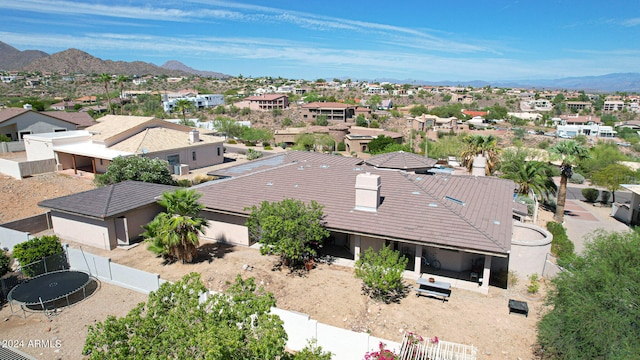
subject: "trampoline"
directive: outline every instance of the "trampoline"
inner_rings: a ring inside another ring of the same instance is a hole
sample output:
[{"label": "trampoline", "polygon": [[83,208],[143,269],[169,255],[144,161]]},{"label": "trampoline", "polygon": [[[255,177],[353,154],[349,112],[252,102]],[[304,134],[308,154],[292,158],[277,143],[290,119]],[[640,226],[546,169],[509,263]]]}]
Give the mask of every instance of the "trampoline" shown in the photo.
[{"label": "trampoline", "polygon": [[[56,305],[56,301],[63,299],[67,300],[67,306],[70,306],[69,297],[81,291],[83,295],[82,299],[86,298],[86,287],[93,281],[93,277],[89,273],[73,270],[63,270],[42,274],[24,281],[15,286],[9,293],[7,297],[10,304],[14,302],[19,304],[24,313],[25,307],[34,308],[40,307],[44,311],[53,308],[55,311]],[[13,313],[13,305],[10,305],[12,313]]]}]

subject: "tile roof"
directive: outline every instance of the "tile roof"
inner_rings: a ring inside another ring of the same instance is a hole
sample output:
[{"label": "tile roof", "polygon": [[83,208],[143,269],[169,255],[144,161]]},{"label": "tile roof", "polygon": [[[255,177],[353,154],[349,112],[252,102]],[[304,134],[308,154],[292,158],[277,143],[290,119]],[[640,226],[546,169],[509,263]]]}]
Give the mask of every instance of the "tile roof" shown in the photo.
[{"label": "tile roof", "polygon": [[179,187],[149,183],[128,180],[120,183],[78,193],[51,199],[44,200],[38,203],[39,206],[63,212],[94,218],[103,219],[121,214],[137,208],[155,203],[157,197],[162,195],[163,192],[172,191]]},{"label": "tile roof", "polygon": [[286,95],[282,94],[264,94],[262,95],[256,96],[252,96],[245,98],[245,100],[250,101],[262,101],[260,100],[272,101],[283,97],[287,97]]},{"label": "tile roof", "polygon": [[80,127],[88,127],[97,124],[97,123],[88,113],[84,112],[72,112],[50,111],[41,112],[41,113],[61,120],[75,124]]},{"label": "tile roof", "polygon": [[1,123],[8,120],[13,118],[21,114],[28,112],[29,110],[22,108],[7,108],[0,111],[0,123]]},{"label": "tile roof", "polygon": [[105,140],[122,132],[154,119],[153,117],[129,116],[107,115],[98,119],[98,123],[85,129],[94,134],[92,138],[96,140]]},{"label": "tile roof", "polygon": [[311,162],[315,162],[327,165],[338,165],[354,166],[362,164],[362,160],[357,158],[323,154],[319,153],[302,151],[289,151],[266,157],[246,163],[214,171],[207,173],[211,176],[232,177],[236,177],[270,169],[274,167],[288,164],[296,162],[304,163]]},{"label": "tile roof", "polygon": [[373,156],[365,161],[366,164],[379,168],[383,168],[405,170],[427,169],[435,166],[437,162],[436,160],[416,154],[399,151],[397,152],[386,153]]},{"label": "tile roof", "polygon": [[[513,182],[499,178],[443,175],[418,175],[395,171],[377,169],[364,165],[338,164],[328,165],[320,161],[310,159],[306,162],[283,164],[266,170],[244,173],[237,177],[213,182],[198,188],[203,195],[200,201],[210,211],[220,211],[248,215],[247,207],[258,204],[262,201],[280,201],[286,198],[295,198],[307,202],[314,200],[325,206],[326,224],[329,229],[384,238],[505,256],[510,250],[512,228]],[[381,204],[376,212],[355,211],[355,185],[356,175],[367,171],[381,176]]]},{"label": "tile roof", "polygon": [[225,139],[221,137],[200,134],[198,143],[194,144],[190,143],[188,132],[159,127],[147,128],[132,136],[109,147],[109,149],[139,154],[143,153],[143,148],[147,152],[155,152],[205,144],[210,144],[218,142],[222,143]]}]

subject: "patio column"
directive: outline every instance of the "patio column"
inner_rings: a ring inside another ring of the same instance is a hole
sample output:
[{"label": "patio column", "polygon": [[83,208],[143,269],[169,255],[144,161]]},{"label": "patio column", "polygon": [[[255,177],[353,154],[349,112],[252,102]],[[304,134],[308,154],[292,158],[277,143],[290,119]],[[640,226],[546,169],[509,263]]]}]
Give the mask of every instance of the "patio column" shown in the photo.
[{"label": "patio column", "polygon": [[355,261],[359,260],[360,256],[361,241],[361,237],[358,235],[354,235],[354,261]]},{"label": "patio column", "polygon": [[483,280],[481,286],[482,289],[488,292],[490,273],[491,266],[492,256],[488,255],[485,255],[483,274]]},{"label": "patio column", "polygon": [[77,175],[76,157],[76,155],[74,154],[72,154],[72,160],[74,172],[75,175]]},{"label": "patio column", "polygon": [[421,273],[422,252],[422,245],[416,245],[415,249],[415,253],[414,258],[415,256],[415,262],[414,271],[418,277]]}]

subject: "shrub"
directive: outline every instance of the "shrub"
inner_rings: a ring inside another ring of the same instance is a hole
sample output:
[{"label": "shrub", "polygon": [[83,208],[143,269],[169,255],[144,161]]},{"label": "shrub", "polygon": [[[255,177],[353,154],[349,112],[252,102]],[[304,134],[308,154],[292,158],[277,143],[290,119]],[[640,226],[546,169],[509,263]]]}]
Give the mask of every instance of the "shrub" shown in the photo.
[{"label": "shrub", "polygon": [[273,148],[269,145],[267,146],[266,147],[265,145],[264,150],[273,150]]},{"label": "shrub", "polygon": [[270,146],[270,143],[267,141],[263,141],[262,144],[263,147],[267,147]]},{"label": "shrub", "polygon": [[402,279],[402,274],[408,261],[406,257],[401,256],[399,252],[394,250],[389,246],[384,245],[378,253],[369,247],[365,252],[356,262],[355,267],[355,276],[363,281],[362,289],[365,294],[372,298],[384,301],[385,303],[396,302],[406,295],[405,288]]},{"label": "shrub", "polygon": [[7,253],[3,250],[0,250],[0,277],[4,276],[7,273],[11,270],[11,259]]},{"label": "shrub", "polygon": [[195,176],[193,180],[193,184],[195,185],[210,181],[218,179],[214,176],[210,176],[205,174],[199,174]]},{"label": "shrub", "polygon": [[247,156],[247,160],[253,160],[259,158],[260,158],[263,156],[262,152],[254,150],[255,149],[248,149]]},{"label": "shrub", "polygon": [[192,186],[192,181],[188,179],[179,179],[181,180],[177,180],[177,185],[181,187],[188,187]]},{"label": "shrub", "polygon": [[229,144],[237,144],[237,141],[234,139],[228,139],[227,142]]},{"label": "shrub", "polygon": [[43,258],[48,256],[62,253],[63,251],[59,238],[54,235],[50,236],[43,236],[39,238],[34,238],[22,243],[15,245],[13,252],[13,257],[17,260],[23,268],[23,272],[28,276],[32,276],[36,275],[36,271],[30,271],[30,269],[24,268],[24,266],[43,259]]},{"label": "shrub", "polygon": [[337,150],[340,151],[346,151],[346,144],[342,142],[339,142],[337,145]]},{"label": "shrub", "polygon": [[611,192],[603,190],[601,194],[601,202],[605,204],[608,204],[609,200],[611,196]]},{"label": "shrub", "polygon": [[539,289],[539,285],[538,274],[534,273],[535,274],[530,275],[529,279],[530,281],[530,285],[528,285],[527,290],[529,294],[535,294],[537,293]]},{"label": "shrub", "polygon": [[568,179],[569,182],[575,184],[583,184],[585,180],[584,176],[576,172],[574,172],[570,179]]},{"label": "shrub", "polygon": [[581,191],[587,202],[594,203],[596,202],[600,194],[599,195],[599,190],[594,188],[585,188]]},{"label": "shrub", "polygon": [[574,243],[570,240],[566,234],[566,231],[562,224],[554,222],[547,222],[547,228],[553,236],[551,247],[551,253],[559,259],[559,265],[563,266],[571,261],[574,255]]}]

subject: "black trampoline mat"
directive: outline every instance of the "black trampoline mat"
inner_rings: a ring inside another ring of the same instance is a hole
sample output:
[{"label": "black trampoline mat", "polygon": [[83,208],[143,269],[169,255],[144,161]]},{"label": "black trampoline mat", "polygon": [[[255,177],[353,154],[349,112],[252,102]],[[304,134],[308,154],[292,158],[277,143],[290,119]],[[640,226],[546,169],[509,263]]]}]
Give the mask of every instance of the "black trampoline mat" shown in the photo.
[{"label": "black trampoline mat", "polygon": [[46,303],[66,296],[72,294],[86,286],[90,281],[90,277],[88,273],[77,271],[58,271],[44,274],[37,276],[17,285],[9,294],[10,299],[29,305],[37,304],[41,302]]}]

